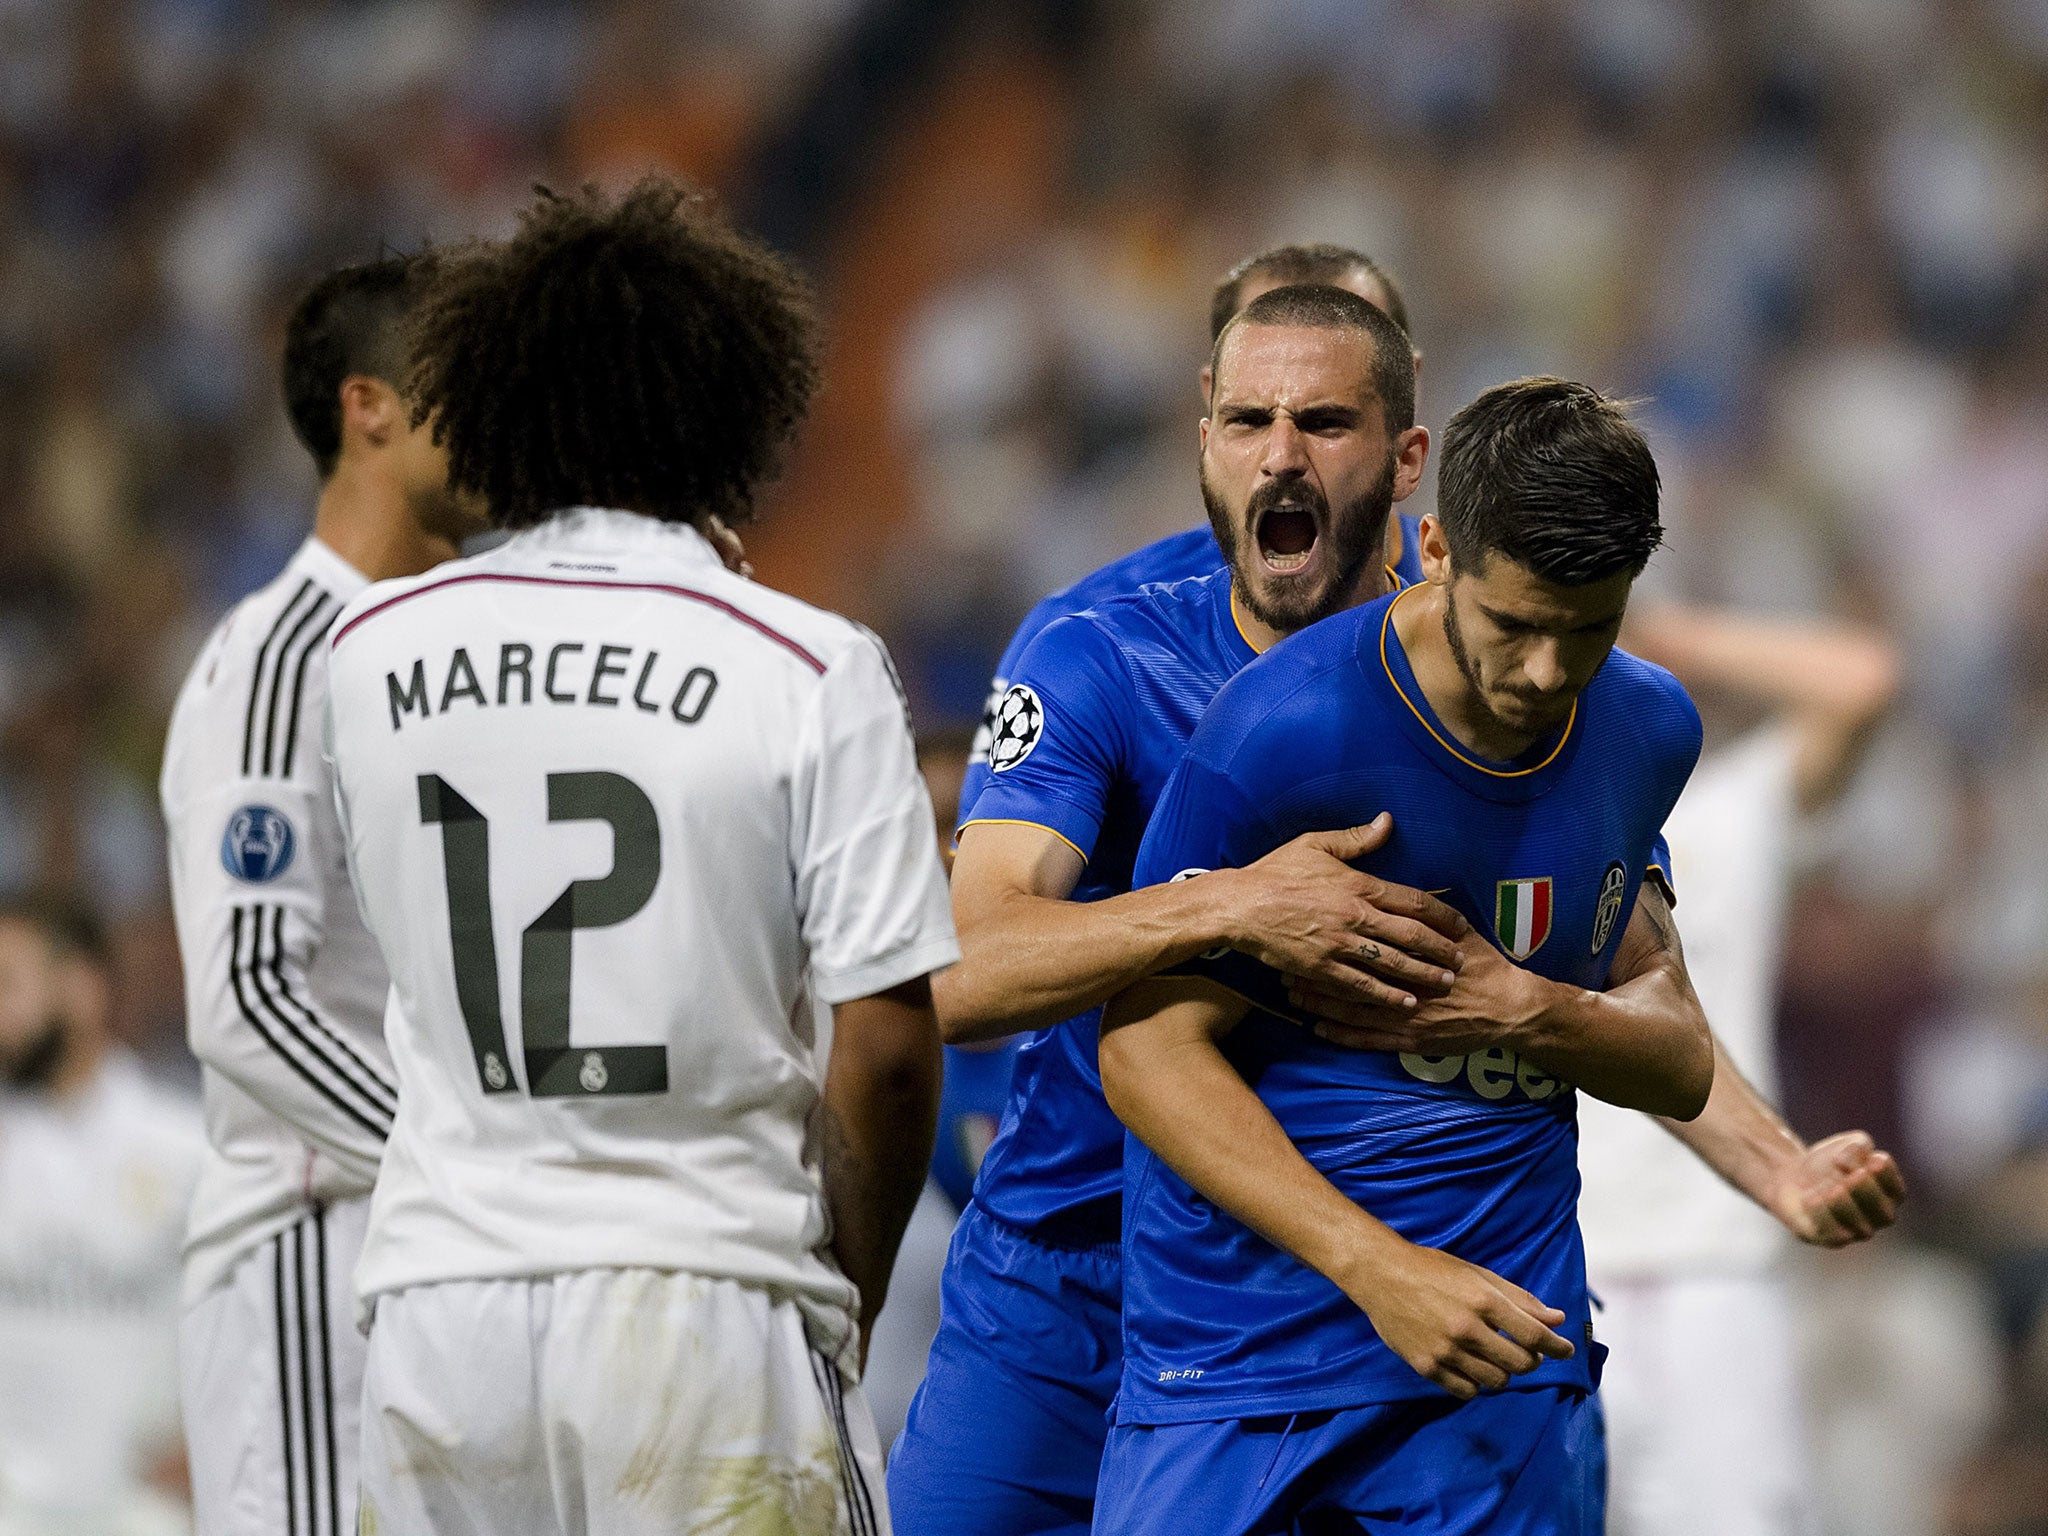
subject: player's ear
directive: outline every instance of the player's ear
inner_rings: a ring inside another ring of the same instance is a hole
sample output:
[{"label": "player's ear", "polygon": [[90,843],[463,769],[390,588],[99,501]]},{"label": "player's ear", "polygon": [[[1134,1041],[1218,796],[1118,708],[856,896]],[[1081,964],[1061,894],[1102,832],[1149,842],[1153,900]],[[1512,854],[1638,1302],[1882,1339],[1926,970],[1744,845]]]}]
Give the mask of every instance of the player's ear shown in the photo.
[{"label": "player's ear", "polygon": [[1411,426],[1396,436],[1394,443],[1395,472],[1393,490],[1394,501],[1399,502],[1413,494],[1419,485],[1426,465],[1431,438],[1426,428]]},{"label": "player's ear", "polygon": [[378,448],[386,446],[404,433],[409,425],[409,415],[397,391],[384,381],[367,375],[349,375],[341,383],[342,433],[344,445],[353,439]]},{"label": "player's ear", "polygon": [[1448,583],[1451,573],[1450,553],[1439,520],[1432,511],[1421,518],[1418,530],[1418,557],[1426,581],[1443,586]]}]

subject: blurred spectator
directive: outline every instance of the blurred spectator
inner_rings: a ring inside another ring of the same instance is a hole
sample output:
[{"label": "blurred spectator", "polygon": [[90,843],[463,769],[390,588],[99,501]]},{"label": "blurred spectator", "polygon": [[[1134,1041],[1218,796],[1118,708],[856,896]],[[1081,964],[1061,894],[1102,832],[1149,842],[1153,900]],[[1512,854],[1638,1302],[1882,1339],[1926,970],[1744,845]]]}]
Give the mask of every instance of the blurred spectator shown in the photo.
[{"label": "blurred spectator", "polygon": [[0,1531],[12,1536],[152,1536],[186,1528],[177,1500],[182,1474],[175,1361],[179,1251],[201,1145],[196,1104],[150,1084],[136,1060],[113,1039],[114,985],[110,953],[95,917],[75,903],[38,898],[0,904]]}]

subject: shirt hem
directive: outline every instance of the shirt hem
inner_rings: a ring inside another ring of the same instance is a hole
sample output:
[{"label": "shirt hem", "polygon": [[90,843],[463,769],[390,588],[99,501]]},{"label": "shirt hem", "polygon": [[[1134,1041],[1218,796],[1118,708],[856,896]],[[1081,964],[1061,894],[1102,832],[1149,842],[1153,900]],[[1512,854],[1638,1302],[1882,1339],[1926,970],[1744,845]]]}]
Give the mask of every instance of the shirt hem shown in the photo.
[{"label": "shirt hem", "polygon": [[[1238,1420],[1311,1412],[1364,1408],[1399,1402],[1442,1398],[1451,1401],[1451,1395],[1422,1377],[1409,1372],[1411,1384],[1390,1380],[1378,1386],[1356,1383],[1314,1391],[1237,1395],[1197,1401],[1179,1401],[1166,1405],[1131,1400],[1129,1388],[1120,1389],[1114,1408],[1115,1424],[1145,1426]],[[1589,1393],[1594,1389],[1582,1376],[1556,1377],[1536,1375],[1516,1377],[1497,1392],[1565,1390]]]},{"label": "shirt hem", "polygon": [[940,938],[928,939],[847,971],[827,975],[813,973],[814,995],[830,1006],[877,994],[957,962],[961,958],[957,939],[950,934]]}]

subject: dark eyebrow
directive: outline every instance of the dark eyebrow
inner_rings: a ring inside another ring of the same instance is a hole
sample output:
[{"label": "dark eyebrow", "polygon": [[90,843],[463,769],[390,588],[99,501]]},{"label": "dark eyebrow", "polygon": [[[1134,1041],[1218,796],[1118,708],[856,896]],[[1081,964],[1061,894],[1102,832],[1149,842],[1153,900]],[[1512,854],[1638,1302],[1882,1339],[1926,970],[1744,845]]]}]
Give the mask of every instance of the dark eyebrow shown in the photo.
[{"label": "dark eyebrow", "polygon": [[1256,419],[1269,420],[1273,417],[1273,410],[1267,406],[1239,402],[1225,404],[1218,413],[1225,422],[1236,423],[1250,422]]},{"label": "dark eyebrow", "polygon": [[1487,618],[1500,628],[1511,630],[1538,630],[1553,633],[1577,634],[1594,632],[1619,622],[1623,615],[1618,613],[1559,631],[1516,615],[1501,612],[1482,602],[1480,608]]},{"label": "dark eyebrow", "polygon": [[1363,419],[1363,412],[1356,407],[1339,403],[1312,405],[1294,414],[1297,425],[1307,431],[1326,426],[1347,426],[1356,424]]}]

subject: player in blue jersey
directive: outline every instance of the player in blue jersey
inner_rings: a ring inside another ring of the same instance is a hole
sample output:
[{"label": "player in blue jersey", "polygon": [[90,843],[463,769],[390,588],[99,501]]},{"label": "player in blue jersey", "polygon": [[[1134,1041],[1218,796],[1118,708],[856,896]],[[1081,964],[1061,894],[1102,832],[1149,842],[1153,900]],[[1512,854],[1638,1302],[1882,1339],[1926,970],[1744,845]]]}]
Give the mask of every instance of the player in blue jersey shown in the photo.
[{"label": "player in blue jersey", "polygon": [[[1000,706],[1027,647],[1053,621],[1150,584],[1173,582],[1222,570],[1226,560],[1207,521],[1160,539],[1114,561],[1038,602],[1020,623],[997,664],[980,729],[971,747],[961,803],[967,811],[990,780],[988,750]],[[1226,324],[1250,301],[1280,286],[1318,284],[1344,288],[1380,308],[1406,333],[1410,327],[1405,300],[1393,275],[1364,253],[1340,245],[1300,244],[1275,247],[1238,263],[1216,286],[1209,305],[1211,346]],[[1388,561],[1406,582],[1421,580],[1415,541],[1416,519],[1397,510],[1390,516]],[[1201,397],[1207,403],[1212,375],[1206,361],[1200,376]],[[1423,357],[1411,342],[1410,351],[1419,377]]]},{"label": "player in blue jersey", "polygon": [[1134,874],[1138,885],[1248,866],[1301,832],[1391,810],[1394,835],[1360,862],[1379,877],[1439,891],[1473,923],[1464,971],[1514,974],[1525,1001],[1514,1029],[1440,1038],[1431,1054],[1341,1050],[1302,1026],[1281,973],[1236,951],[1198,958],[1131,989],[1108,1006],[1099,1061],[1108,1100],[1135,1134],[1126,1166],[1124,1370],[1098,1498],[1097,1531],[1247,1536],[1310,1530],[1596,1536],[1601,1526],[1596,1360],[1577,1224],[1575,1090],[1684,1121],[1706,1105],[1714,1052],[1703,1017],[1662,1005],[1679,988],[1660,899],[1636,908],[1641,871],[1700,750],[1699,715],[1670,674],[1612,649],[1632,585],[1659,539],[1657,473],[1647,445],[1621,408],[1581,384],[1533,378],[1487,391],[1447,426],[1436,515],[1423,521],[1425,583],[1322,622],[1243,670],[1218,696],[1158,804]]},{"label": "player in blue jersey", "polygon": [[1385,590],[1384,534],[1390,507],[1420,479],[1428,435],[1413,425],[1413,365],[1406,336],[1376,307],[1340,289],[1297,287],[1267,293],[1248,307],[1231,352],[1232,411],[1266,410],[1280,424],[1259,464],[1208,497],[1212,521],[1233,556],[1233,573],[1192,594],[1187,583],[1150,588],[1051,625],[1025,652],[987,786],[964,827],[955,874],[955,907],[983,920],[1022,897],[1037,925],[1013,946],[986,942],[951,998],[955,1040],[1031,1028],[1000,1131],[953,1241],[928,1373],[890,1462],[891,1509],[902,1536],[1087,1530],[1105,1417],[1119,1372],[1121,1129],[1102,1101],[1095,1069],[1096,1003],[1141,976],[1218,944],[1237,944],[1369,1000],[1399,1004],[1444,986],[1461,922],[1433,898],[1363,878],[1341,861],[1369,848],[1385,827],[1308,838],[1230,879],[1172,892],[1126,893],[1145,818],[1203,708],[1224,680],[1282,634]]}]

